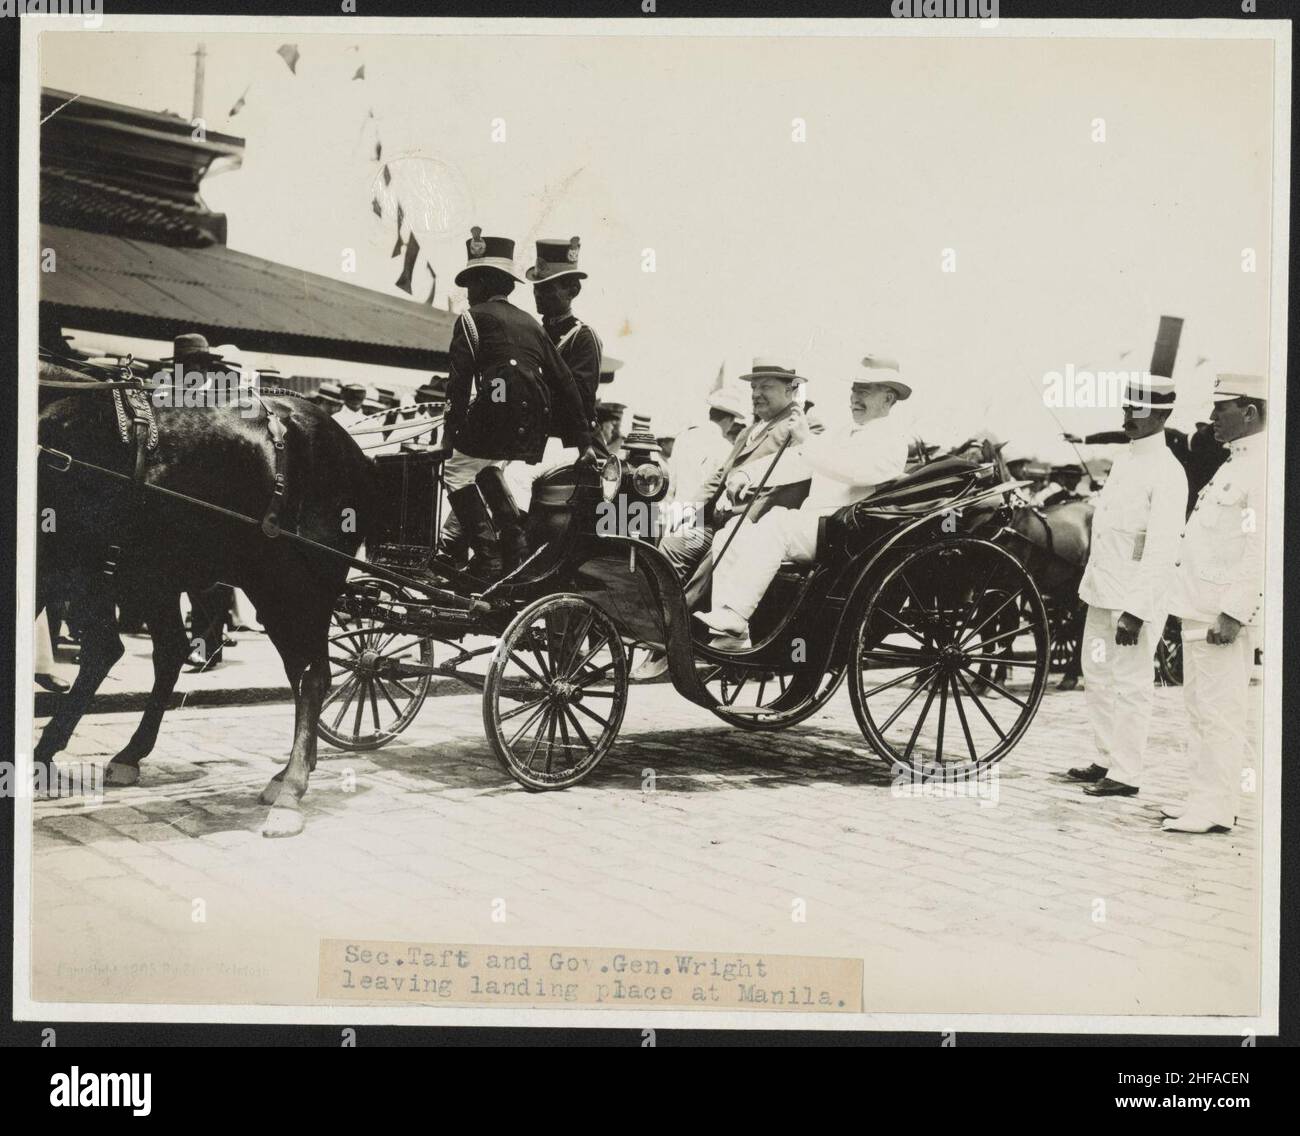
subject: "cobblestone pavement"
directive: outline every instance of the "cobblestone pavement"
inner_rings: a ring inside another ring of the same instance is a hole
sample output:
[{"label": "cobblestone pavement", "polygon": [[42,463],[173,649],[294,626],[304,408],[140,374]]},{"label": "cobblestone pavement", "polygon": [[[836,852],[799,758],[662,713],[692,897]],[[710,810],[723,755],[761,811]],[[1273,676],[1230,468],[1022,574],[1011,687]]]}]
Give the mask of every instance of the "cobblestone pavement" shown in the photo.
[{"label": "cobblestone pavement", "polygon": [[[256,795],[288,747],[293,709],[283,705],[171,713],[138,787],[111,791],[101,806],[69,799],[35,803],[33,906],[34,997],[40,1000],[313,1002],[320,938],[350,936],[424,941],[645,947],[841,956],[864,959],[866,1010],[1140,1013],[1258,1013],[1258,800],[1244,795],[1241,823],[1228,836],[1162,834],[1156,808],[1183,795],[1180,691],[1157,690],[1149,779],[1139,798],[1092,800],[1059,772],[1091,758],[1082,694],[1049,692],[1027,737],[998,769],[995,800],[901,795],[860,737],[844,690],[813,720],[780,734],[753,734],[732,729],[662,686],[633,688],[620,740],[590,781],[565,792],[528,794],[501,772],[485,743],[477,696],[432,698],[408,734],[372,754],[342,754],[325,746],[307,798],[308,831],[292,840],[264,841]],[[63,762],[104,760],[126,740],[137,719],[128,714],[87,718]]]}]

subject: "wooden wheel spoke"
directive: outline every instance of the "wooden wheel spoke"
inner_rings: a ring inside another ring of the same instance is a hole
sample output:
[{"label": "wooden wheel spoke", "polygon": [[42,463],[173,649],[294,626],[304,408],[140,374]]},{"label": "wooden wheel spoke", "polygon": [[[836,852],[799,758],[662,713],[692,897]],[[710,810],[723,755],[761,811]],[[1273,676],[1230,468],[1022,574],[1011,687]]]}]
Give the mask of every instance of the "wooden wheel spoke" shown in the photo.
[{"label": "wooden wheel spoke", "polygon": [[374,725],[374,729],[376,733],[380,732],[381,726],[377,699],[375,689],[377,685],[377,680],[373,679],[368,684],[369,698],[372,714],[372,718]]},{"label": "wooden wheel spoke", "polygon": [[560,716],[554,707],[551,712],[547,732],[545,767],[545,772],[549,774],[552,770],[553,760],[553,752],[557,722]]},{"label": "wooden wheel spoke", "polygon": [[584,705],[582,702],[574,702],[569,704],[575,709],[580,711],[596,722],[602,727],[602,731],[608,728],[610,724],[608,720],[601,718]]},{"label": "wooden wheel spoke", "polygon": [[543,709],[542,718],[542,723],[539,727],[525,762],[526,766],[530,769],[542,739],[543,733],[549,723],[553,729],[552,717],[554,708],[549,704]]},{"label": "wooden wheel spoke", "polygon": [[509,710],[499,714],[498,721],[504,722],[545,703],[546,699],[545,694],[543,697],[531,702],[522,704]]},{"label": "wooden wheel spoke", "polygon": [[934,670],[937,664],[930,664],[930,666],[920,667],[863,692],[864,700],[878,693],[907,681],[928,671]]},{"label": "wooden wheel spoke", "polygon": [[575,683],[576,688],[583,690],[584,694],[597,693],[586,690],[590,685],[611,674],[615,669],[615,662],[612,658],[611,661],[588,673]]},{"label": "wooden wheel spoke", "polygon": [[355,717],[352,731],[354,736],[360,736],[361,732],[361,723],[366,701],[366,689],[368,686],[368,680],[362,679],[359,685],[359,692],[360,696],[357,701]]},{"label": "wooden wheel spoke", "polygon": [[383,680],[376,676],[376,684],[391,708],[398,719],[402,718],[403,712],[393,698]]},{"label": "wooden wheel spoke", "polygon": [[603,636],[587,655],[583,662],[574,667],[573,662],[583,642],[591,628],[594,618],[591,612],[586,612],[584,620],[580,628],[574,633],[564,653],[563,662],[557,665],[556,672],[560,677],[567,678],[580,669],[585,661],[593,655],[605,641]]},{"label": "wooden wheel spoke", "polygon": [[965,678],[960,672],[955,672],[955,676],[959,679],[963,688],[992,728],[998,735],[999,739],[1005,741],[1006,735],[1002,729],[984,706],[982,700],[978,697]]},{"label": "wooden wheel spoke", "polygon": [[954,704],[962,727],[971,761],[979,761],[973,740],[961,701],[957,686],[957,677],[954,673],[948,676],[951,685]]},{"label": "wooden wheel spoke", "polygon": [[538,708],[519,728],[506,744],[508,748],[512,750],[519,739],[538,718],[544,713],[549,702],[549,699],[542,699],[536,704]]},{"label": "wooden wheel spoke", "polygon": [[[920,694],[924,690],[928,689],[933,681],[933,675],[926,679],[922,685],[916,687],[881,726],[878,730],[882,736],[893,723]],[[929,668],[933,670],[938,668]]]},{"label": "wooden wheel spoke", "polygon": [[932,679],[927,681],[929,692],[924,705],[911,734],[904,753],[904,761],[910,759],[914,747],[934,699],[936,690],[943,686],[942,682],[936,684]]},{"label": "wooden wheel spoke", "polygon": [[358,685],[359,680],[355,674],[347,682],[331,691],[327,696],[323,704],[322,709],[326,706],[343,697],[344,693],[348,692],[349,696],[340,708],[339,712],[333,723],[332,728],[336,730],[351,701],[351,694]]},{"label": "wooden wheel spoke", "polygon": [[987,637],[981,637],[979,641],[980,649],[985,649],[991,644],[999,642],[1009,637],[1013,638],[1025,633],[1034,631],[1033,625],[1025,624],[1016,628]]},{"label": "wooden wheel spoke", "polygon": [[1001,656],[967,655],[968,662],[993,664],[999,666],[1037,668],[1039,664],[1035,661]]},{"label": "wooden wheel spoke", "polygon": [[916,630],[893,613],[883,609],[878,609],[878,614],[883,615],[899,626],[902,630],[913,638],[924,647],[929,647],[930,643],[919,634]]},{"label": "wooden wheel spoke", "polygon": [[578,736],[586,747],[589,753],[594,752],[596,747],[587,736],[576,716],[573,715],[571,707],[567,704],[562,707],[564,714]]},{"label": "wooden wheel spoke", "polygon": [[[997,692],[1023,709],[1028,709],[1028,704],[1009,692],[995,680],[990,677],[976,675],[982,681]],[[962,669],[970,670],[969,666]],[[976,673],[971,671],[972,674]]]},{"label": "wooden wheel spoke", "polygon": [[969,622],[978,611],[981,598],[986,592],[994,574],[1000,566],[999,559],[994,556],[993,561],[978,588],[973,592],[970,606],[958,621],[954,628],[954,640],[959,641]]},{"label": "wooden wheel spoke", "polygon": [[935,763],[942,766],[943,756],[943,743],[945,726],[948,690],[948,684],[942,675],[939,684],[940,699],[939,714],[937,726]]},{"label": "wooden wheel spoke", "polygon": [[1018,597],[1023,589],[1023,586],[1002,600],[1000,604],[972,631],[966,634],[960,642],[962,646],[969,642],[1014,599]]},{"label": "wooden wheel spoke", "polygon": [[[579,662],[565,671],[565,677],[571,679],[582,672],[599,652],[608,645],[609,641],[607,636],[601,631],[601,638],[587,652]],[[607,666],[613,667],[613,658]],[[600,667],[597,671],[604,671],[606,667]]]},{"label": "wooden wheel spoke", "polygon": [[529,678],[543,686],[548,686],[549,682],[535,671],[526,663],[522,659],[517,652],[511,651],[508,658],[515,663]]}]

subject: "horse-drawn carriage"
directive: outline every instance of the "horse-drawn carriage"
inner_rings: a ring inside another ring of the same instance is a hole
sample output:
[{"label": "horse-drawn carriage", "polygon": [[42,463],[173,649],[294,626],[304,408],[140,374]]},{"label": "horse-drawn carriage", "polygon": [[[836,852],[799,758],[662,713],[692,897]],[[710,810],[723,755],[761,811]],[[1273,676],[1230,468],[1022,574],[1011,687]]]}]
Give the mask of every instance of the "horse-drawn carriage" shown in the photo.
[{"label": "horse-drawn carriage", "polygon": [[1019,558],[1003,546],[1014,489],[994,463],[945,458],[905,475],[824,521],[814,564],[784,566],[751,622],[752,647],[742,652],[717,651],[690,617],[683,585],[654,543],[610,529],[609,519],[629,516],[639,479],[613,458],[602,470],[576,465],[546,473],[534,485],[527,530],[530,555],[517,569],[488,586],[435,552],[441,511],[440,451],[378,457],[387,510],[368,554],[372,573],[353,578],[338,603],[329,647],[333,682],[317,725],[318,735],[337,748],[364,750],[380,747],[411,725],[435,679],[452,679],[481,692],[486,737],[505,770],[530,790],[559,789],[576,784],[592,772],[617,738],[627,700],[629,649],[640,644],[666,653],[672,683],[681,695],[743,730],[778,730],[806,720],[824,706],[847,677],[857,723],[876,755],[917,777],[965,777],[985,770],[1016,746],[1037,710],[1049,671],[1049,621],[1037,588]]}]

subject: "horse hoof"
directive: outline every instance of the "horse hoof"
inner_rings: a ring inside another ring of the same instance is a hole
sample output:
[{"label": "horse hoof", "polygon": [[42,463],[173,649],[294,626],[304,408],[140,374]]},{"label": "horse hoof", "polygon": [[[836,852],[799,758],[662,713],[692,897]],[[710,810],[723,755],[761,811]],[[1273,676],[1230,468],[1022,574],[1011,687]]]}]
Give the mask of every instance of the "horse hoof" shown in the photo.
[{"label": "horse hoof", "polygon": [[110,762],[104,769],[104,787],[129,787],[138,783],[140,774],[138,766]]},{"label": "horse hoof", "polygon": [[270,809],[261,831],[265,838],[278,838],[295,836],[301,833],[306,825],[301,810],[276,805]]}]

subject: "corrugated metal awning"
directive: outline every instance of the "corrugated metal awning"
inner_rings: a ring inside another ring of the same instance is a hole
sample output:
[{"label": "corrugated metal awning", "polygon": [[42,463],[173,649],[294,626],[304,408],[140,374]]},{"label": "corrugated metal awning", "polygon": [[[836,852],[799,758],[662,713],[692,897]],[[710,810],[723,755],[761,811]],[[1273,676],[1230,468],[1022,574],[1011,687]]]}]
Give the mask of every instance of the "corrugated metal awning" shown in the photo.
[{"label": "corrugated metal awning", "polygon": [[413,368],[445,370],[454,316],[448,312],[272,262],[219,245],[197,248],[181,248],[43,224],[41,228],[42,249],[55,250],[54,270],[41,273],[41,301],[65,327],[165,340],[186,332],[201,332],[213,343],[234,343],[247,350],[316,356]]}]

